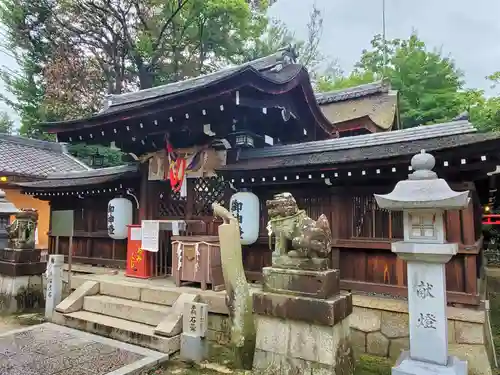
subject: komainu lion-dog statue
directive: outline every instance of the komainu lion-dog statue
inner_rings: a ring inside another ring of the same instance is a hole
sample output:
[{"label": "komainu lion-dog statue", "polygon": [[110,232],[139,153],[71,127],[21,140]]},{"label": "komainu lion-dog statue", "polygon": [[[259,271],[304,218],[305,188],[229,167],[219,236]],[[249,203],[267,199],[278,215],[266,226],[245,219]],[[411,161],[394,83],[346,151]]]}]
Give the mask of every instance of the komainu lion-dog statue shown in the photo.
[{"label": "komainu lion-dog statue", "polygon": [[[275,245],[273,257],[278,257],[286,255],[291,258],[327,258],[331,251],[332,239],[332,235],[327,217],[323,214],[315,221],[308,216],[304,210],[299,209],[295,199],[290,193],[281,193],[275,195],[272,200],[267,200],[266,204],[269,219],[267,227],[270,243],[271,246],[271,236],[275,234]],[[291,250],[287,247],[291,241]]]}]

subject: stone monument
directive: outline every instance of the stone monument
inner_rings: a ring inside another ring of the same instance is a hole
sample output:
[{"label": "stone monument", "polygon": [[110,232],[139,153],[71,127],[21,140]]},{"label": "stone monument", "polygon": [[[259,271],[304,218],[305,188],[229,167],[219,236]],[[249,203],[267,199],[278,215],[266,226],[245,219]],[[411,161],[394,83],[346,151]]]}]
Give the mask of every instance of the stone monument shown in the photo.
[{"label": "stone monument", "polygon": [[[27,209],[17,210],[11,203],[6,200],[4,191],[0,190],[0,286],[0,310],[9,312],[13,312],[44,305],[42,275],[45,269],[45,262],[40,262],[41,251],[35,248],[35,234],[38,216],[36,210]],[[10,215],[14,215],[14,220],[10,223]]]},{"label": "stone monument", "polygon": [[56,306],[60,303],[62,299],[63,285],[63,275],[64,255],[49,255],[49,259],[47,263],[46,275],[47,285],[46,290],[46,294],[45,317],[49,320],[51,319],[55,310]]},{"label": "stone monument", "polygon": [[185,303],[183,314],[183,331],[181,334],[181,341],[180,354],[182,359],[196,362],[200,362],[208,357],[208,342],[206,339],[208,319],[208,307],[206,303],[191,302]]},{"label": "stone monument", "polygon": [[253,304],[257,328],[256,348],[253,369],[267,373],[287,374],[304,373],[315,375],[327,373],[341,375],[353,374],[354,368],[354,359],[350,339],[350,331],[348,317],[352,311],[352,294],[340,292],[339,269],[331,269],[331,254],[332,236],[327,218],[323,214],[316,221],[307,216],[304,210],[299,209],[293,196],[288,193],[274,195],[274,199],[267,201],[269,217],[268,230],[270,235],[275,234],[275,244],[272,262],[272,267],[263,268],[264,281],[262,290],[253,293]]},{"label": "stone monument", "polygon": [[414,171],[407,180],[400,181],[391,193],[384,195],[374,195],[378,204],[382,209],[404,211],[404,241],[392,243],[392,251],[407,262],[410,342],[410,350],[402,353],[392,371],[393,375],[455,374],[460,375],[467,375],[467,362],[448,355],[448,338],[445,265],[457,251],[459,245],[446,243],[443,217],[445,210],[463,209],[469,204],[468,192],[456,192],[451,189],[445,180],[438,178],[436,173],[432,171],[435,165],[435,160],[433,156],[423,151],[412,158],[411,165]]}]

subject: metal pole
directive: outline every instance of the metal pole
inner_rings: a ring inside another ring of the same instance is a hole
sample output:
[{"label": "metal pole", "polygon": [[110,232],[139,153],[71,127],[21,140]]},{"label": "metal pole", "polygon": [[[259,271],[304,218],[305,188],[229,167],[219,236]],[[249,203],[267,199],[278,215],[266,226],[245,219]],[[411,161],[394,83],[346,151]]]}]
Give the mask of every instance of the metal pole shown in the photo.
[{"label": "metal pole", "polygon": [[68,258],[68,283],[69,293],[71,293],[71,289],[72,269],[72,265],[73,245],[73,236],[70,236],[69,239]]},{"label": "metal pole", "polygon": [[386,1],[382,0],[382,28],[383,28],[382,32],[383,52],[383,77],[381,78],[386,78],[387,55],[386,34],[386,19],[385,15],[386,5]]}]

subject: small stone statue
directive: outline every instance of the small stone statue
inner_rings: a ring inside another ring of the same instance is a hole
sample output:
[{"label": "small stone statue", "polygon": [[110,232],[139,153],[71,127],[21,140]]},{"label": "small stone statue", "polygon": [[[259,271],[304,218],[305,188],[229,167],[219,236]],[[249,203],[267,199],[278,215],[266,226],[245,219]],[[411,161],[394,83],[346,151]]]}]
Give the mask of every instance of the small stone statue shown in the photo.
[{"label": "small stone statue", "polygon": [[13,222],[8,226],[6,228],[9,240],[8,244],[9,248],[16,249],[35,249],[35,234],[38,218],[37,210],[33,209],[21,209],[18,213],[14,214],[15,218]]},{"label": "small stone statue", "polygon": [[[293,258],[327,258],[331,252],[332,236],[328,220],[326,216],[322,214],[316,221],[307,216],[305,211],[299,209],[293,196],[289,193],[275,194],[274,199],[266,201],[266,206],[268,210],[269,221],[267,226],[269,237],[274,233],[275,235],[275,248],[273,253],[273,257],[279,257],[283,255]],[[292,249],[288,249],[287,245],[290,240]]]}]

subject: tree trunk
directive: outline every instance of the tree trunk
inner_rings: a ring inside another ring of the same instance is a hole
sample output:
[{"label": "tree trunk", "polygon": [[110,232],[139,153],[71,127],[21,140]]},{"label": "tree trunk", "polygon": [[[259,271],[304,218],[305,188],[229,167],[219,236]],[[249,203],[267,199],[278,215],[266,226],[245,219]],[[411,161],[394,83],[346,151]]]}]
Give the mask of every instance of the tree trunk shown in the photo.
[{"label": "tree trunk", "polygon": [[221,217],[225,222],[218,227],[221,256],[221,260],[226,292],[226,304],[229,310],[230,316],[232,322],[231,329],[231,344],[234,351],[234,357],[235,365],[240,368],[248,369],[252,368],[255,345],[256,331],[253,316],[253,307],[252,298],[245,274],[243,265],[239,226],[238,222],[228,210],[216,203],[212,205],[214,211],[214,215]]}]

